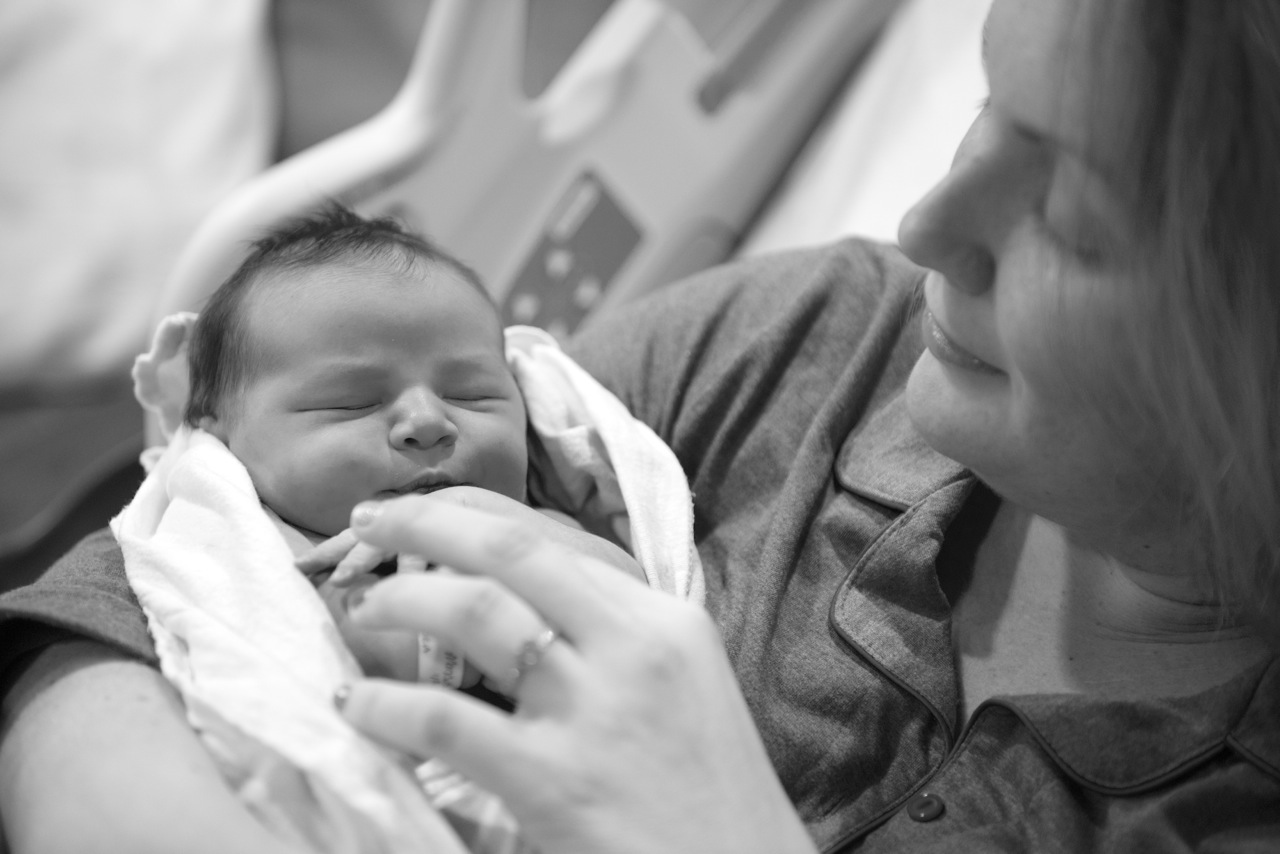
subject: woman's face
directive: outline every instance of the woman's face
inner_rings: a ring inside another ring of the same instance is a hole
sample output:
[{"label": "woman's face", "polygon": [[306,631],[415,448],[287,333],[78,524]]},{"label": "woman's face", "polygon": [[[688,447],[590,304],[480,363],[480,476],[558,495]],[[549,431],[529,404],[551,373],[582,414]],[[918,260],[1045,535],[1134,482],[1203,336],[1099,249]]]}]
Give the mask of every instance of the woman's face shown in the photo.
[{"label": "woman's face", "polygon": [[[899,242],[913,261],[932,269],[925,286],[924,334],[928,348],[915,367],[907,387],[911,419],[933,447],[969,467],[1002,496],[1073,530],[1097,547],[1129,557],[1144,553],[1176,524],[1176,502],[1156,484],[1165,449],[1145,432],[1120,380],[1135,368],[1122,345],[1124,317],[1133,305],[1137,229],[1131,163],[1136,97],[1143,90],[1141,54],[1116,0],[995,0],[983,38],[991,98],[959,147],[950,173],[903,219]],[[1093,16],[1106,11],[1112,21],[1100,28]]]}]

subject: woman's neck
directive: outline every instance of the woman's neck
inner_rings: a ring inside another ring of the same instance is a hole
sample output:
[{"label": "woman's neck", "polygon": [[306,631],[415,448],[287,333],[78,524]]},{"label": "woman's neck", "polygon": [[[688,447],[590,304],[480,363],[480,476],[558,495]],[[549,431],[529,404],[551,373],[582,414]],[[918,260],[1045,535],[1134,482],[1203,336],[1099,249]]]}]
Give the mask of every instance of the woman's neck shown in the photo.
[{"label": "woman's neck", "polygon": [[975,556],[972,577],[956,598],[953,622],[967,712],[994,693],[1078,692],[1125,696],[1156,696],[1194,693],[1217,684],[1267,654],[1266,647],[1244,626],[1231,624],[1219,606],[1198,596],[1191,570],[1177,567],[1135,568],[1080,543],[1060,526],[1003,503]]}]

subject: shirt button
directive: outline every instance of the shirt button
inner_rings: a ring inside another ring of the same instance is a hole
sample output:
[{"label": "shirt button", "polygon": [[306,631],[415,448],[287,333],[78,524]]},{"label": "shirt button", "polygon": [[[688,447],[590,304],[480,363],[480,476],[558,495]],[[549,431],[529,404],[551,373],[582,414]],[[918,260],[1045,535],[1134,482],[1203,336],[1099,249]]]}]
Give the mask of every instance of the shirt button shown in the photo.
[{"label": "shirt button", "polygon": [[928,792],[922,792],[912,798],[907,807],[907,813],[912,820],[919,822],[929,822],[941,816],[945,810],[945,803],[938,795]]}]

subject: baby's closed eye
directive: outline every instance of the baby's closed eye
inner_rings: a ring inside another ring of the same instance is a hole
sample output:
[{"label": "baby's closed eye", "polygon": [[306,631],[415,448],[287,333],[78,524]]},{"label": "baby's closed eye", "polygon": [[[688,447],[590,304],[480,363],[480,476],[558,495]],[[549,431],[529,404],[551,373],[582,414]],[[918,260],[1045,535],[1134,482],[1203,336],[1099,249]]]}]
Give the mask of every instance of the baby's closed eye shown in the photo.
[{"label": "baby's closed eye", "polygon": [[380,401],[367,398],[342,398],[344,399],[319,400],[306,402],[295,407],[295,411],[302,413],[349,412],[366,412],[371,411],[380,405]]}]

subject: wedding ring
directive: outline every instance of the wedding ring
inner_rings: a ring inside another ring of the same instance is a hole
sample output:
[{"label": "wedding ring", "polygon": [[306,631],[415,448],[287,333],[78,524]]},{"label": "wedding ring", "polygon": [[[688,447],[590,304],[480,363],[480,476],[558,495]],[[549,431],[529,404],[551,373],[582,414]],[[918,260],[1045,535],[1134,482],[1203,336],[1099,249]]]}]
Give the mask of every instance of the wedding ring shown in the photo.
[{"label": "wedding ring", "polygon": [[546,628],[534,638],[523,643],[516,653],[514,666],[511,671],[511,683],[513,691],[518,688],[525,675],[540,663],[546,651],[558,638],[557,633],[550,628]]}]

